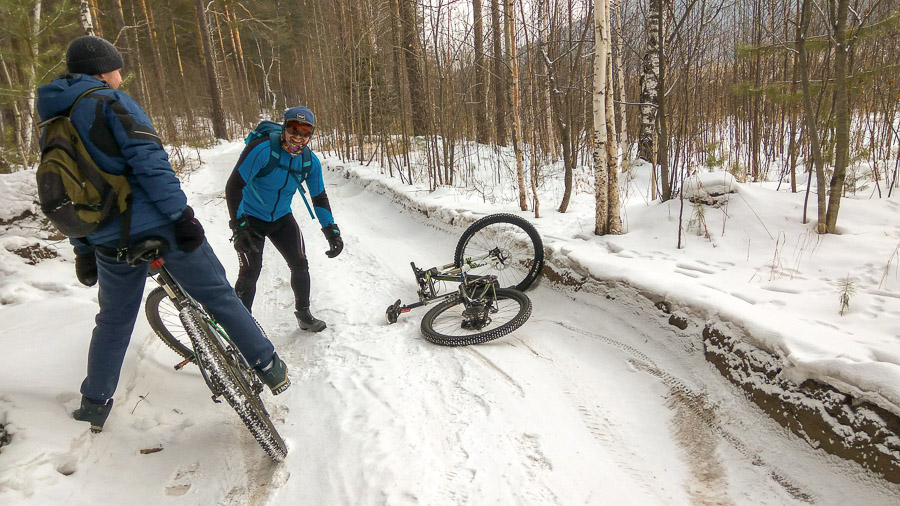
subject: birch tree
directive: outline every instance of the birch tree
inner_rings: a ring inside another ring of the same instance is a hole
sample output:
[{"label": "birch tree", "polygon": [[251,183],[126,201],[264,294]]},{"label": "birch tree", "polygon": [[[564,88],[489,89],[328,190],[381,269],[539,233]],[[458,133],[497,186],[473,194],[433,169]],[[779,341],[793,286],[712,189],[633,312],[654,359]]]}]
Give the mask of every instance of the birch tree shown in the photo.
[{"label": "birch tree", "polygon": [[[515,0],[505,0],[506,31],[506,45],[508,49],[511,78],[510,89],[512,100],[513,130],[513,146],[516,159],[519,203],[520,209],[524,211],[528,210],[525,188],[522,147],[522,131],[519,107],[519,98],[518,59],[515,32],[515,20],[513,9]],[[538,217],[538,210],[535,208],[535,217]]]},{"label": "birch tree", "polygon": [[662,41],[659,36],[663,15],[663,0],[649,0],[649,8],[646,31],[647,37],[647,48],[642,60],[642,67],[640,79],[641,92],[640,97],[640,110],[641,114],[640,131],[638,145],[638,156],[647,161],[655,161],[654,155],[656,151],[656,117],[659,92],[659,78],[661,61],[660,56],[660,48]]},{"label": "birch tree", "polygon": [[94,27],[94,23],[90,4],[88,0],[79,0],[79,15],[82,27],[85,35],[96,35]]},{"label": "birch tree", "polygon": [[609,138],[607,124],[608,77],[609,29],[608,12],[609,0],[595,0],[594,7],[594,31],[595,37],[594,58],[593,95],[592,103],[593,107],[593,137],[594,141],[592,157],[594,174],[595,204],[595,225],[594,234],[599,235],[606,235],[609,231],[609,171],[608,160]]},{"label": "birch tree", "polygon": [[39,49],[39,37],[41,30],[41,20],[42,0],[37,0],[31,12],[30,27],[29,60],[26,66],[26,80],[25,85],[27,90],[25,101],[26,106],[23,112],[22,135],[24,143],[24,151],[29,154],[32,150],[36,139],[32,133],[34,129],[35,105],[36,100],[37,70],[36,61]]}]

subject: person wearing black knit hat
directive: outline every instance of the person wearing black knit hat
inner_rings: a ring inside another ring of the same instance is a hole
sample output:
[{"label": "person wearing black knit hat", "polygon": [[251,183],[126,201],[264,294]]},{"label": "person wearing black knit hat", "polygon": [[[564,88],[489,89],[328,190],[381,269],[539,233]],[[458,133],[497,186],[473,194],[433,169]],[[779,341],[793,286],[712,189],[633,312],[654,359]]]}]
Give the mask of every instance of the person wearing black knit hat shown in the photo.
[{"label": "person wearing black knit hat", "polygon": [[70,43],[66,53],[66,62],[68,73],[75,74],[100,75],[124,68],[124,62],[121,54],[114,45],[101,37],[86,35],[77,38]]},{"label": "person wearing black knit hat", "polygon": [[[226,331],[247,361],[276,395],[290,387],[286,366],[227,280],[224,269],[205,237],[204,230],[188,203],[161,141],[148,116],[131,96],[118,89],[121,83],[122,56],[113,44],[99,37],[82,35],[71,42],[66,52],[66,73],[37,89],[37,109],[42,121],[58,116],[68,115],[91,159],[105,172],[126,176],[131,188],[129,246],[151,237],[162,237],[171,247],[162,256],[170,272],[186,292],[203,305]],[[100,432],[110,413],[122,366],[140,308],[148,270],[147,263],[133,267],[125,261],[120,240],[123,234],[121,216],[83,238],[70,239],[75,249],[76,278],[86,286],[100,285],[95,295],[99,309],[88,352],[86,377],[81,385],[81,406],[72,413],[76,420],[89,422],[93,432]]]}]

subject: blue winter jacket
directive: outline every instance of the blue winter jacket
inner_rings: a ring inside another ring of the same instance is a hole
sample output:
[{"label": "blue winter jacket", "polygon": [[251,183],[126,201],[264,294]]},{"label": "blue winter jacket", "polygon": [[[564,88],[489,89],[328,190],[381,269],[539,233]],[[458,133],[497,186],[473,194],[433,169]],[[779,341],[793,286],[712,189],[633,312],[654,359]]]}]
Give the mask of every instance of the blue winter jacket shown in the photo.
[{"label": "blue winter jacket", "polygon": [[[299,190],[303,192],[298,183],[301,179],[302,155],[292,156],[282,149],[279,149],[279,166],[263,177],[256,176],[266,164],[272,151],[269,142],[260,142],[247,155],[237,169],[246,184],[243,189],[242,199],[235,216],[248,215],[265,221],[272,222],[292,212],[291,203],[294,193]],[[334,223],[332,215],[325,191],[321,163],[315,154],[311,152],[311,168],[304,182],[309,192],[316,216],[321,226],[325,227]]]},{"label": "blue winter jacket", "polygon": [[[72,121],[90,155],[101,169],[114,174],[120,174],[130,167],[126,176],[131,186],[132,200],[131,234],[168,224],[179,218],[187,205],[187,199],[168,160],[168,156],[150,120],[138,104],[127,93],[109,88],[105,83],[92,76],[74,74],[62,76],[38,88],[37,109],[42,120],[64,113],[75,101],[80,94],[91,88],[104,87],[79,101],[72,115]],[[120,235],[120,217],[87,237],[88,242],[94,245],[116,241]]]}]

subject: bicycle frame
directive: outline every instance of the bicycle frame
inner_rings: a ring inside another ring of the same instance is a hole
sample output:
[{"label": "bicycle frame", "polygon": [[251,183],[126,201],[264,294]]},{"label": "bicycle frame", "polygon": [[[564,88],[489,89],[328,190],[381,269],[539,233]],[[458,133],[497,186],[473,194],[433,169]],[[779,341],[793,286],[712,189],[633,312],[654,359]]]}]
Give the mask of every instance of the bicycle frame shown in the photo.
[{"label": "bicycle frame", "polygon": [[[151,238],[135,246],[128,252],[128,262],[135,266],[146,261],[153,270],[148,274],[161,286],[151,291],[146,304],[149,323],[156,333],[168,346],[187,359],[175,366],[176,371],[191,362],[196,364],[211,394],[212,401],[220,404],[223,398],[236,413],[260,445],[275,462],[282,462],[287,453],[287,447],[275,428],[260,397],[265,385],[226,332],[196,299],[192,297],[168,271],[161,256],[169,245],[164,239]],[[165,308],[165,315],[177,316],[177,320],[163,321],[160,309],[164,300],[173,307]],[[187,334],[187,338],[172,336],[173,329],[179,333],[183,330]]]},{"label": "bicycle frame", "polygon": [[[445,265],[439,268],[437,266],[427,270],[418,269],[412,261],[411,265],[420,287],[419,294],[421,301],[429,300],[437,296],[434,286],[434,281],[444,281],[464,283],[466,278],[464,274],[471,270],[487,265],[501,263],[503,259],[499,251],[491,251],[479,257],[465,259],[465,263],[458,267],[453,263]],[[425,293],[424,291],[423,280],[427,285],[429,292]],[[486,259],[491,259],[485,263]]]},{"label": "bicycle frame", "polygon": [[[467,307],[475,300],[483,300],[488,294],[489,289],[493,294],[497,286],[497,279],[494,275],[478,276],[468,276],[467,271],[492,263],[496,263],[501,261],[496,254],[490,252],[480,257],[467,259],[463,265],[457,266],[453,263],[424,270],[416,267],[413,261],[411,265],[419,288],[417,292],[420,301],[405,305],[401,305],[400,299],[387,309],[388,319],[395,321],[399,314],[406,313],[416,308],[440,302],[457,297],[463,299]],[[459,290],[439,295],[434,285],[435,281],[459,282]],[[489,258],[494,260],[487,262],[482,262]]]},{"label": "bicycle frame", "polygon": [[[247,368],[251,367],[240,353],[235,353],[229,337],[222,327],[203,309],[201,305],[185,292],[164,266],[164,260],[159,256],[150,261],[151,277],[163,288],[175,307],[181,312],[186,307],[191,307],[213,332],[211,338],[218,340],[223,352],[224,353],[237,355]],[[206,367],[201,364],[196,355],[173,366],[176,370],[180,370],[189,363],[193,363],[197,365],[207,385],[213,393],[212,400],[217,403],[221,402],[218,398],[222,393],[208,375]],[[262,390],[262,385],[254,383],[252,387],[257,396]]]}]

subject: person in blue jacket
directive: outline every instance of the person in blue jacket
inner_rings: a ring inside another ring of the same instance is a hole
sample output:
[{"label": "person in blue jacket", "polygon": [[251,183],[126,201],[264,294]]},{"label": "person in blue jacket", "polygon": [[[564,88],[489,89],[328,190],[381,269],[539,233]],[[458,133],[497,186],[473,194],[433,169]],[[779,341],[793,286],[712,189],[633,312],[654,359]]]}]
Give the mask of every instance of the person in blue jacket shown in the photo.
[{"label": "person in blue jacket", "polygon": [[[126,233],[131,245],[153,236],[165,238],[171,246],[163,256],[169,271],[188,293],[204,306],[225,329],[245,357],[275,394],[282,393],[290,384],[286,366],[228,283],[224,269],[206,240],[203,228],[195,216],[158,136],[147,115],[129,95],[118,89],[121,83],[122,56],[110,42],[96,36],[81,36],[71,42],[66,51],[67,73],[38,88],[37,108],[42,120],[68,112],[78,97],[89,90],[95,89],[78,103],[71,115],[72,121],[91,157],[101,169],[114,174],[125,174],[132,191],[130,227]],[[124,259],[128,247],[120,242],[122,228],[119,218],[84,238],[71,240],[76,250],[75,270],[79,281],[88,286],[99,284],[98,300],[99,306],[88,354],[87,374],[81,386],[81,406],[72,414],[76,420],[90,422],[93,432],[100,432],[110,412],[124,358],[141,304],[148,271],[147,263],[132,268]]]},{"label": "person in blue jacket", "polygon": [[[249,311],[252,307],[258,278],[261,272],[265,239],[269,239],[286,261],[291,273],[290,281],[295,300],[295,315],[302,330],[317,332],[326,329],[326,323],[314,317],[310,311],[310,275],[303,237],[290,205],[296,191],[304,192],[301,183],[305,183],[318,221],[329,244],[328,257],[334,258],[343,250],[343,244],[339,228],[335,223],[325,189],[320,161],[307,145],[315,131],[315,117],[307,107],[299,106],[285,110],[279,144],[265,137],[245,148],[226,184],[226,199],[229,212],[234,246],[239,255],[240,267],[234,289]],[[278,158],[277,165],[272,169],[269,161],[273,157]]]}]

